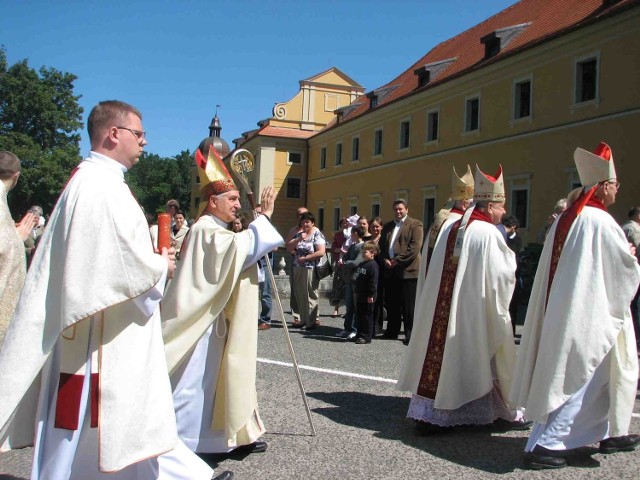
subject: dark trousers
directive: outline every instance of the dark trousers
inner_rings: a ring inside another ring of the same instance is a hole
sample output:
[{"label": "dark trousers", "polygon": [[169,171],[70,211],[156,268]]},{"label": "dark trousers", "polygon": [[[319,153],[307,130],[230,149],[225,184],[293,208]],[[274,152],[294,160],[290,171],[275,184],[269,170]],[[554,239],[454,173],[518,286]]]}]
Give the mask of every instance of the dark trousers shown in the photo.
[{"label": "dark trousers", "polygon": [[371,341],[374,333],[374,303],[366,303],[366,298],[364,303],[357,299],[356,309],[357,329],[358,331],[357,336],[358,338],[362,337],[369,342]]},{"label": "dark trousers", "polygon": [[401,279],[390,277],[392,278],[385,278],[384,287],[385,305],[387,312],[387,328],[384,336],[388,338],[397,338],[400,331],[401,323],[404,323],[405,339],[410,339],[413,323],[414,311],[417,283],[417,279]]},{"label": "dark trousers", "polygon": [[638,301],[640,297],[640,287],[632,301],[631,306],[631,311],[633,324],[636,337],[636,341],[637,345],[640,345],[640,318],[639,314]]}]

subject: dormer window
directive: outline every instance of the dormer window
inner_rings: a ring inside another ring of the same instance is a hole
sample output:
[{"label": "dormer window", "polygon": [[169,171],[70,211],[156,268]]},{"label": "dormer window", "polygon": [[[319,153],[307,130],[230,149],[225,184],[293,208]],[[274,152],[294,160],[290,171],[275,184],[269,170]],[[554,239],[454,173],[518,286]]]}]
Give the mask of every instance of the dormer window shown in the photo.
[{"label": "dormer window", "polygon": [[342,123],[343,119],[343,116],[344,112],[342,111],[336,111],[337,118],[337,122],[338,124]]},{"label": "dormer window", "polygon": [[530,22],[498,29],[482,37],[480,41],[485,45],[485,59],[491,58],[497,55],[525,30],[525,29],[532,24]]},{"label": "dormer window", "polygon": [[368,97],[369,99],[369,108],[372,109],[378,106],[378,96],[374,94]]},{"label": "dormer window", "polygon": [[418,88],[422,87],[428,84],[430,80],[431,73],[432,72],[424,67],[418,69],[414,70],[414,74],[417,75],[418,79]]}]

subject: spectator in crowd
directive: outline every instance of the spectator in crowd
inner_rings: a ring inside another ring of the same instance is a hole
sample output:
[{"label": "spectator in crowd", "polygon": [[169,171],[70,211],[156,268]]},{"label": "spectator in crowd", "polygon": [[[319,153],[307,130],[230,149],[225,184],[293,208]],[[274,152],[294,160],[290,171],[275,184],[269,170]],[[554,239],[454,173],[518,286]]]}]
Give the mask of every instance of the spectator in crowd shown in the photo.
[{"label": "spectator in crowd", "polygon": [[171,246],[176,249],[176,258],[179,259],[181,247],[184,240],[189,230],[189,228],[186,224],[184,213],[180,210],[177,210],[174,216],[174,224],[171,230]]},{"label": "spectator in crowd", "polygon": [[373,315],[377,292],[379,268],[375,261],[375,257],[379,252],[379,248],[376,243],[369,241],[363,244],[361,249],[362,259],[362,263],[357,267],[357,271],[355,289],[355,307],[357,319],[357,336],[355,342],[357,344],[366,344],[371,343],[374,333],[374,319]]},{"label": "spectator in crowd", "polygon": [[[383,334],[384,321],[386,316],[384,305],[383,282],[383,276],[382,274],[384,266],[383,260],[378,249],[378,253],[375,257],[375,260],[378,265],[378,282],[376,300],[374,306],[374,332],[375,336]],[[372,242],[379,246],[382,231],[384,224],[383,220],[379,217],[375,217],[369,220],[369,230],[371,237],[368,241]]]},{"label": "spectator in crowd", "polygon": [[384,337],[388,339],[397,339],[403,322],[405,336],[403,343],[408,346],[412,330],[418,273],[420,262],[420,252],[423,240],[423,226],[421,222],[408,216],[409,210],[406,200],[398,199],[393,204],[394,220],[386,224],[383,229],[380,242],[381,256],[384,262],[384,292],[388,323]]},{"label": "spectator in crowd", "polygon": [[173,229],[175,216],[178,211],[180,211],[180,203],[175,199],[171,199],[166,202],[165,209],[165,213],[167,213],[171,215],[172,219],[172,227]]},{"label": "spectator in crowd", "polygon": [[593,154],[579,147],[573,154],[582,186],[581,193],[552,225],[539,262],[528,307],[510,398],[525,409],[527,418],[535,422],[525,450],[524,467],[531,469],[561,468],[568,465],[567,459],[575,449],[599,442],[599,452],[606,454],[634,450],[640,443],[640,435],[628,433],[637,393],[638,375],[638,358],[629,306],[638,288],[640,273],[634,247],[629,245],[624,233],[606,209],[615,202],[619,187],[612,152],[608,145],[601,143]]},{"label": "spectator in crowd", "polygon": [[45,229],[45,221],[42,207],[35,205],[29,209],[29,212],[33,214],[37,221],[37,223],[28,236],[24,239],[25,253],[26,251],[28,265],[30,265],[36,247]]},{"label": "spectator in crowd", "polygon": [[297,302],[297,297],[295,294],[294,270],[295,266],[295,247],[289,248],[289,246],[294,244],[290,242],[295,236],[301,232],[300,221],[302,214],[303,214],[309,211],[306,207],[299,207],[296,212],[297,222],[295,226],[290,229],[285,239],[285,244],[287,251],[293,256],[289,266],[290,302],[291,313],[293,318],[292,327],[300,327],[303,325],[300,320],[299,308]]},{"label": "spectator in crowd", "polygon": [[339,317],[339,308],[345,301],[345,274],[341,259],[345,252],[343,249],[349,234],[350,227],[345,216],[340,219],[340,230],[334,232],[333,240],[331,246],[333,268],[332,287],[330,302],[334,309],[331,317]]},{"label": "spectator in crowd", "polygon": [[[628,221],[621,226],[629,243],[636,248],[636,257],[640,262],[640,207],[633,207],[628,214]],[[638,302],[640,295],[640,288],[639,288],[631,303],[631,313],[633,321],[637,345],[640,347],[640,320],[639,315]]]},{"label": "spectator in crowd", "polygon": [[506,242],[509,247],[516,255],[520,253],[523,248],[522,239],[518,233],[518,229],[520,225],[519,221],[516,216],[510,215],[505,215],[500,222],[503,227],[506,235]]},{"label": "spectator in crowd", "polygon": [[248,222],[245,216],[238,214],[237,218],[229,222],[228,229],[234,232],[234,233],[238,233],[247,229],[248,227]]},{"label": "spectator in crowd", "polygon": [[357,224],[357,226],[360,226],[364,228],[365,234],[363,238],[363,241],[367,241],[371,240],[372,236],[369,229],[369,222],[367,218],[363,216],[362,216],[358,219]]},{"label": "spectator in crowd", "polygon": [[[568,198],[560,198],[556,203],[553,210],[552,214],[547,218],[543,227],[537,235],[536,238],[536,243],[544,244],[547,234],[553,223],[558,216],[567,209],[568,204],[570,203]],[[575,194],[579,194],[581,189],[574,190]]]},{"label": "spectator in crowd", "polygon": [[23,243],[24,239],[30,236],[37,224],[37,220],[33,212],[29,211],[18,225],[15,224],[9,210],[7,199],[8,192],[14,188],[18,181],[21,169],[20,159],[12,153],[7,151],[0,151],[0,349],[3,342],[4,335],[11,319],[24,284],[26,273],[26,262]]},{"label": "spectator in crowd", "polygon": [[462,424],[485,425],[497,422],[497,427],[522,430],[531,426],[522,419],[522,413],[511,408],[505,403],[516,358],[516,352],[508,311],[514,285],[516,264],[515,257],[495,227],[504,215],[505,191],[501,166],[495,177],[487,176],[477,168],[474,180],[474,203],[458,221],[448,223],[436,242],[425,282],[430,288],[422,295],[416,309],[422,319],[416,322],[415,331],[402,365],[398,388],[413,393],[407,416],[419,422],[417,426],[420,433],[431,433]]},{"label": "spectator in crowd", "polygon": [[300,215],[299,230],[287,244],[287,249],[296,253],[293,270],[295,299],[299,310],[301,327],[302,330],[311,330],[319,326],[318,313],[318,299],[319,279],[314,271],[320,260],[325,254],[326,242],[324,235],[315,225],[315,217],[311,212],[307,211]]},{"label": "spectator in crowd", "polygon": [[[272,295],[272,287],[271,280],[267,274],[266,257],[262,257],[258,262],[259,272],[259,283],[260,301],[261,307],[258,322],[258,330],[267,330],[271,328]],[[273,252],[269,252],[267,256],[271,265],[272,271],[273,273],[274,263],[274,259]]]},{"label": "spectator in crowd", "polygon": [[354,294],[355,278],[357,274],[357,268],[362,261],[361,249],[363,244],[363,238],[366,232],[363,226],[356,226],[351,229],[351,244],[343,257],[342,262],[345,274],[345,295],[346,313],[344,319],[344,329],[335,335],[350,341],[356,337],[357,327],[354,323],[355,311]]}]

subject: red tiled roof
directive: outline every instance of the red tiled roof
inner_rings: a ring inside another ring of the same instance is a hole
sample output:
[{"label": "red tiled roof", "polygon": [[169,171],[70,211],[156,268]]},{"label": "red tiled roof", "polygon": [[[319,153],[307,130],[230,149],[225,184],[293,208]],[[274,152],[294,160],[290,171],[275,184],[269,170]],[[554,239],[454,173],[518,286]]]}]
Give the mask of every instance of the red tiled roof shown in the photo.
[{"label": "red tiled roof", "polygon": [[[404,97],[450,80],[462,74],[478,69],[502,59],[514,53],[628,7],[637,6],[640,0],[622,0],[609,6],[603,6],[603,0],[522,0],[466,31],[439,44],[392,81],[374,91],[387,91],[378,100],[378,106],[369,111],[369,100],[365,95],[356,100],[344,114],[340,124]],[[529,23],[494,57],[484,60],[485,47],[480,39],[498,30]],[[428,64],[456,58],[426,86],[418,89],[418,79],[413,71]],[[324,130],[336,126],[332,121]]]},{"label": "red tiled roof", "polygon": [[302,130],[290,128],[267,125],[256,132],[256,135],[273,137],[296,138],[305,139],[309,138],[319,132],[316,131]]}]

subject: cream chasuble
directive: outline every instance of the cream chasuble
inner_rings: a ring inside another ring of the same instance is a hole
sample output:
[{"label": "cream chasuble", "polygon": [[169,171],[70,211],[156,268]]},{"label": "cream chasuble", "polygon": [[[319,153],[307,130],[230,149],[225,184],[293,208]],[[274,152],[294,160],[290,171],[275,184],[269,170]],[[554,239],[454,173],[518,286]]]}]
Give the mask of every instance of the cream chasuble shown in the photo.
[{"label": "cream chasuble", "polygon": [[[476,220],[467,226],[451,297],[451,305],[446,332],[439,342],[444,350],[441,356],[441,364],[434,405],[437,409],[454,410],[491,392],[494,387],[494,376],[498,381],[502,391],[506,393],[510,384],[512,370],[515,363],[515,347],[508,309],[515,282],[516,257],[505,243],[496,227],[488,222]],[[397,388],[417,394],[428,349],[441,282],[448,239],[456,222],[450,221],[444,226],[431,258],[424,287],[416,305],[416,320],[410,343],[402,365]]]},{"label": "cream chasuble", "polygon": [[[60,431],[73,431],[78,419],[82,381],[76,383],[75,378],[91,378],[91,422],[97,433],[99,468],[102,472],[118,471],[134,463],[172,450],[178,442],[158,314],[145,313],[133,300],[153,289],[166,272],[166,260],[153,252],[144,215],[125,183],[120,164],[93,151],[90,157],[80,164],[58,200],[36,253],[3,348],[0,352],[0,441],[5,449],[33,445],[35,418],[44,419],[52,411]],[[93,360],[91,372],[85,371],[88,352]]]},{"label": "cream chasuble", "polygon": [[[249,229],[236,234],[225,228],[225,223],[206,213],[191,228],[182,248],[180,261],[174,278],[168,287],[162,305],[163,332],[168,363],[173,387],[179,435],[191,449],[201,452],[225,451],[254,441],[265,432],[258,413],[255,381],[257,349],[258,285],[257,260],[283,243],[283,239],[264,216],[260,216],[250,224]],[[193,381],[199,391],[193,394],[186,385]],[[202,425],[204,419],[211,419],[211,425]],[[203,384],[212,387],[201,391]],[[183,407],[191,411],[184,414]]]},{"label": "cream chasuble", "polygon": [[7,203],[7,192],[4,183],[0,181],[0,350],[2,347],[3,339],[12,317],[25,281],[26,271],[26,261],[24,245],[16,228]]},{"label": "cream chasuble", "polygon": [[586,205],[571,226],[558,261],[552,285],[547,298],[549,275],[555,237],[559,219],[552,226],[539,263],[530,300],[511,393],[512,401],[526,408],[526,417],[540,423],[546,423],[548,415],[560,407],[585,386],[605,357],[610,354],[610,436],[626,435],[634,403],[638,373],[637,356],[629,306],[637,290],[640,279],[640,267],[631,252],[623,232],[608,212]]}]

